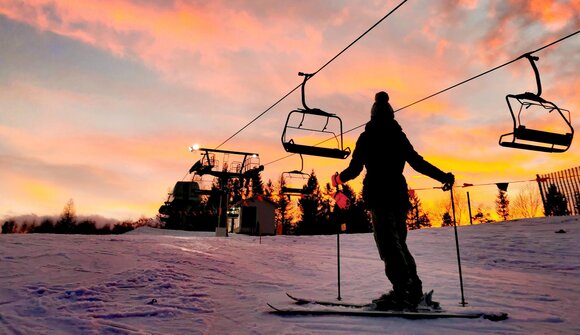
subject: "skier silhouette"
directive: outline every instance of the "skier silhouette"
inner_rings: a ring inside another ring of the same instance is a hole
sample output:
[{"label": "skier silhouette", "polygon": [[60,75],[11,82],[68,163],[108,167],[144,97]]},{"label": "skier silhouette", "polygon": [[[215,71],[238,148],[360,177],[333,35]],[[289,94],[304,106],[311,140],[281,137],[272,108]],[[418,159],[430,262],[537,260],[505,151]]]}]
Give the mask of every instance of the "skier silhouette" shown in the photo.
[{"label": "skier silhouette", "polygon": [[371,111],[371,118],[357,140],[349,166],[340,173],[334,174],[331,179],[333,187],[355,178],[366,168],[362,194],[365,204],[371,213],[374,237],[379,254],[385,265],[385,273],[392,285],[392,290],[373,300],[378,309],[399,309],[416,307],[423,296],[422,282],[417,274],[415,261],[406,244],[407,231],[406,222],[407,213],[411,206],[408,194],[408,188],[403,172],[406,161],[416,171],[435,179],[449,187],[455,182],[453,173],[445,173],[425,160],[414,149],[399,124],[394,118],[394,112],[389,102],[389,96],[385,91],[377,92]]}]

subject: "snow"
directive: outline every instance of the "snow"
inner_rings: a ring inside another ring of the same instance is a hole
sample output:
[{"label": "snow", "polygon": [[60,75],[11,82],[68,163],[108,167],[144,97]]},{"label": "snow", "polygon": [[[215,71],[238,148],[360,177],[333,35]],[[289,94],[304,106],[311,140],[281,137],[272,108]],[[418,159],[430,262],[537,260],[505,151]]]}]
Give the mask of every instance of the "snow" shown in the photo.
[{"label": "snow", "polygon": [[[409,232],[408,243],[416,259],[425,290],[434,289],[434,297],[444,308],[454,310],[483,310],[509,313],[509,320],[496,322],[482,319],[446,319],[416,320],[338,316],[280,316],[268,313],[267,301],[283,306],[292,304],[284,294],[291,291],[294,295],[331,300],[337,298],[337,236],[278,236],[258,237],[234,234],[226,238],[214,234],[142,228],[123,235],[93,236],[34,234],[0,235],[0,334],[580,334],[578,311],[580,307],[580,216],[529,219],[489,224],[458,227],[465,306],[460,306],[461,293],[453,227],[423,229]],[[371,234],[340,235],[340,286],[342,301],[366,302],[390,289]]]}]

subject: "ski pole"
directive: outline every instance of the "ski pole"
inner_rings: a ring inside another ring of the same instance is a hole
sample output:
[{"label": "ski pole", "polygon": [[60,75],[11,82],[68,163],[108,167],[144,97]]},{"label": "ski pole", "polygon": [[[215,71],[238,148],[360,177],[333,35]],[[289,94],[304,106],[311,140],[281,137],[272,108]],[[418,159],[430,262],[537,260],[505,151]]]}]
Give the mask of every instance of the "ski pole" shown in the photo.
[{"label": "ski pole", "polygon": [[340,277],[340,236],[341,226],[337,219],[337,225],[338,229],[337,234],[337,278],[338,284],[337,282],[338,291],[338,295],[337,299],[341,301],[341,296]]},{"label": "ski pole", "polygon": [[454,199],[453,192],[453,188],[451,185],[450,189],[451,201],[452,206],[453,222],[455,236],[456,250],[458,263],[459,275],[460,282],[461,296],[461,305],[464,306],[467,304],[464,298],[463,283],[461,266],[460,255],[458,237],[456,220],[455,209]]},{"label": "ski pole", "polygon": [[[333,212],[333,216],[336,221],[337,227],[337,284],[338,294],[337,298],[340,302],[341,298],[340,275],[340,239],[341,225],[339,220],[339,217],[336,212],[336,207]],[[336,189],[334,197],[335,200],[337,200],[337,196],[340,192],[339,186],[340,185],[336,184]],[[336,205],[335,203],[335,207],[337,204],[340,209],[342,207],[341,206],[338,200]],[[338,176],[338,172],[336,172],[335,176]]]}]

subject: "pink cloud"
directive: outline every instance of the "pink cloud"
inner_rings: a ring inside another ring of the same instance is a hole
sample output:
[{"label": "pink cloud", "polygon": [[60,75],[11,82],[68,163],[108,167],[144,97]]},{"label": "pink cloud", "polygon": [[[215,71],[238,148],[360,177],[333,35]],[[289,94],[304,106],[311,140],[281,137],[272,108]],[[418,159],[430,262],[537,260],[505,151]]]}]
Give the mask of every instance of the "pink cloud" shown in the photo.
[{"label": "pink cloud", "polygon": [[[195,158],[185,150],[191,141],[200,140],[208,148],[218,144],[301,81],[295,72],[315,70],[377,19],[384,4],[357,9],[349,3],[315,2],[219,2],[176,2],[169,5],[137,4],[132,2],[16,1],[0,0],[0,14],[38,29],[64,36],[152,69],[167,82],[176,83],[196,97],[181,97],[179,104],[193,107],[191,113],[167,111],[175,105],[174,96],[164,97],[176,85],[162,86],[160,92],[145,92],[137,88],[122,88],[122,98],[37,87],[32,84],[14,83],[13,90],[0,93],[4,98],[15,92],[19,95],[13,100],[32,103],[25,112],[36,119],[23,128],[0,125],[2,143],[22,158],[33,158],[27,168],[9,175],[20,181],[28,181],[14,186],[42,198],[43,191],[51,187],[63,198],[55,205],[59,212],[73,189],[64,186],[90,179],[90,197],[82,187],[74,200],[80,206],[92,200],[95,208],[128,208],[137,212],[141,206],[153,215],[173,183],[184,175]],[[426,14],[423,7],[410,12],[407,5],[390,21],[380,27],[315,79],[307,92],[312,106],[326,108],[344,117],[346,129],[368,121],[371,96],[378,90],[389,90],[395,109],[456,83],[513,57],[515,53],[550,40],[570,27],[578,27],[579,2],[501,1],[483,8],[488,2],[461,0],[434,3]],[[483,85],[472,83],[438,98],[423,102],[398,114],[422,154],[444,167],[466,175],[492,179],[498,178],[497,171],[513,171],[523,175],[533,175],[541,164],[529,166],[518,163],[533,160],[533,154],[498,148],[497,137],[512,126],[503,99],[505,93],[517,93],[533,81],[529,67],[523,61],[506,76],[497,75]],[[264,163],[286,156],[278,138],[288,110],[302,106],[297,92],[224,149],[258,151]],[[577,63],[562,61],[575,50],[568,49],[559,57],[543,54],[541,66],[546,94],[573,111],[579,111]],[[304,170],[315,168],[322,184],[338,169],[344,168],[348,162],[306,157]],[[298,156],[269,165],[264,173],[265,179],[277,180],[282,171],[301,167]],[[554,166],[568,167],[571,161],[580,161],[577,150],[561,158],[553,156]],[[346,145],[352,148],[360,130],[345,136]],[[53,174],[33,178],[36,169],[48,168]],[[159,124],[149,127],[134,127],[134,122]],[[105,196],[117,190],[122,194],[112,199]],[[404,25],[412,19],[425,25]],[[473,20],[485,10],[481,23]],[[59,168],[70,172],[66,177],[58,173]],[[551,73],[560,74],[560,78],[550,78]],[[433,180],[425,180],[426,185],[435,185]],[[534,41],[520,37],[533,35]],[[361,177],[353,184],[360,187]],[[141,205],[130,205],[138,199]],[[85,124],[94,120],[94,127]]]}]

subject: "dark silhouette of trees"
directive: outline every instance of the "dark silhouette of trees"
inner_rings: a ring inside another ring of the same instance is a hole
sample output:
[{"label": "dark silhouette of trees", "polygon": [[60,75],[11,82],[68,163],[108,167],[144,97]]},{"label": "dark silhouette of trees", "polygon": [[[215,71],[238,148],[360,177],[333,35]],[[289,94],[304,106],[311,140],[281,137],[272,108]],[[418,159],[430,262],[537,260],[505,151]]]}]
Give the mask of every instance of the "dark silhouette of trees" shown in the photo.
[{"label": "dark silhouette of trees", "polygon": [[330,234],[335,232],[331,224],[329,224],[330,210],[329,204],[323,202],[323,198],[315,172],[312,170],[306,186],[305,186],[307,194],[301,197],[298,201],[298,207],[302,215],[296,226],[296,234],[303,235]]},{"label": "dark silhouette of trees", "polygon": [[33,226],[31,231],[29,232],[34,233],[54,233],[54,225],[53,221],[47,218],[46,218],[37,226]]},{"label": "dark silhouette of trees", "polygon": [[15,221],[11,220],[8,220],[7,222],[6,220],[2,226],[2,234],[10,234],[14,232],[16,227],[16,225]]},{"label": "dark silhouette of trees", "polygon": [[473,217],[473,220],[480,224],[485,223],[489,223],[494,222],[494,221],[489,213],[486,213],[484,214],[481,208],[478,208],[476,213]]},{"label": "dark silhouette of trees", "polygon": [[427,213],[422,210],[421,202],[418,196],[417,192],[411,189],[409,192],[409,196],[411,207],[407,215],[407,225],[410,230],[420,229],[427,227],[431,227],[431,222],[429,217]]},{"label": "dark silhouette of trees", "polygon": [[496,201],[496,212],[499,216],[503,218],[504,221],[508,219],[510,215],[509,210],[509,204],[510,202],[507,195],[507,192],[500,189],[498,189],[498,195]]},{"label": "dark silhouette of trees", "polygon": [[249,179],[249,187],[247,187],[251,190],[251,194],[248,196],[250,197],[258,195],[264,195],[264,184],[262,180],[261,172],[252,175]]},{"label": "dark silhouette of trees", "polygon": [[75,207],[72,199],[70,199],[65,206],[59,220],[58,220],[54,226],[54,232],[57,233],[64,234],[73,232],[75,227],[76,221]]},{"label": "dark silhouette of trees", "polygon": [[[2,229],[2,233],[40,233],[63,234],[103,235],[104,234],[121,234],[134,229],[135,227],[142,226],[143,222],[154,223],[152,219],[141,218],[136,222],[126,221],[114,224],[112,228],[109,224],[99,228],[94,220],[84,219],[79,221],[71,220],[73,211],[69,201],[65,207],[65,215],[60,216],[56,221],[59,222],[64,218],[69,218],[66,224],[57,225],[54,219],[48,218],[43,218],[39,225],[34,222],[29,223],[28,221],[17,224],[15,220],[11,219],[4,222]],[[73,222],[75,223],[69,226],[68,222]]]},{"label": "dark silhouette of trees", "polygon": [[274,201],[274,199],[275,189],[274,184],[270,178],[262,190],[264,190],[264,196],[268,199],[272,201]]},{"label": "dark silhouette of trees", "polygon": [[442,227],[453,226],[453,221],[451,216],[449,212],[445,212],[442,217]]},{"label": "dark silhouette of trees", "polygon": [[74,229],[74,233],[79,234],[91,234],[91,235],[99,233],[99,229],[96,227],[96,223],[94,221],[88,220],[83,220],[79,222],[78,223]]},{"label": "dark silhouette of trees", "polygon": [[371,218],[369,213],[366,209],[365,202],[360,195],[356,197],[355,201],[351,201],[351,205],[348,212],[350,216],[349,219],[349,224],[346,231],[348,233],[368,233],[373,231]]},{"label": "dark silhouette of trees", "polygon": [[[339,208],[335,203],[330,216],[331,220],[331,224],[334,228],[334,232],[338,231],[337,225],[344,225],[344,229],[341,233],[365,233],[372,232],[372,226],[369,212],[366,210],[364,201],[360,195],[357,198],[357,195],[351,187],[347,184],[343,184],[341,190],[344,195],[348,197],[350,201],[350,205],[348,208],[344,209]],[[326,193],[329,199],[334,195],[335,190],[332,189],[328,182],[326,185]]]},{"label": "dark silhouette of trees", "polygon": [[113,234],[122,234],[127,232],[133,230],[133,223],[129,221],[125,221],[114,225],[110,232]]},{"label": "dark silhouette of trees", "polygon": [[559,192],[555,184],[551,184],[548,189],[546,197],[546,201],[545,216],[561,216],[568,215],[567,202],[566,198]]},{"label": "dark silhouette of trees", "polygon": [[263,189],[265,198],[275,204],[275,233],[281,232],[282,235],[287,235],[291,234],[291,217],[290,213],[289,208],[291,204],[289,197],[280,193],[281,188],[285,185],[285,181],[282,175],[278,181],[278,191],[276,191],[274,184],[270,178]]}]

